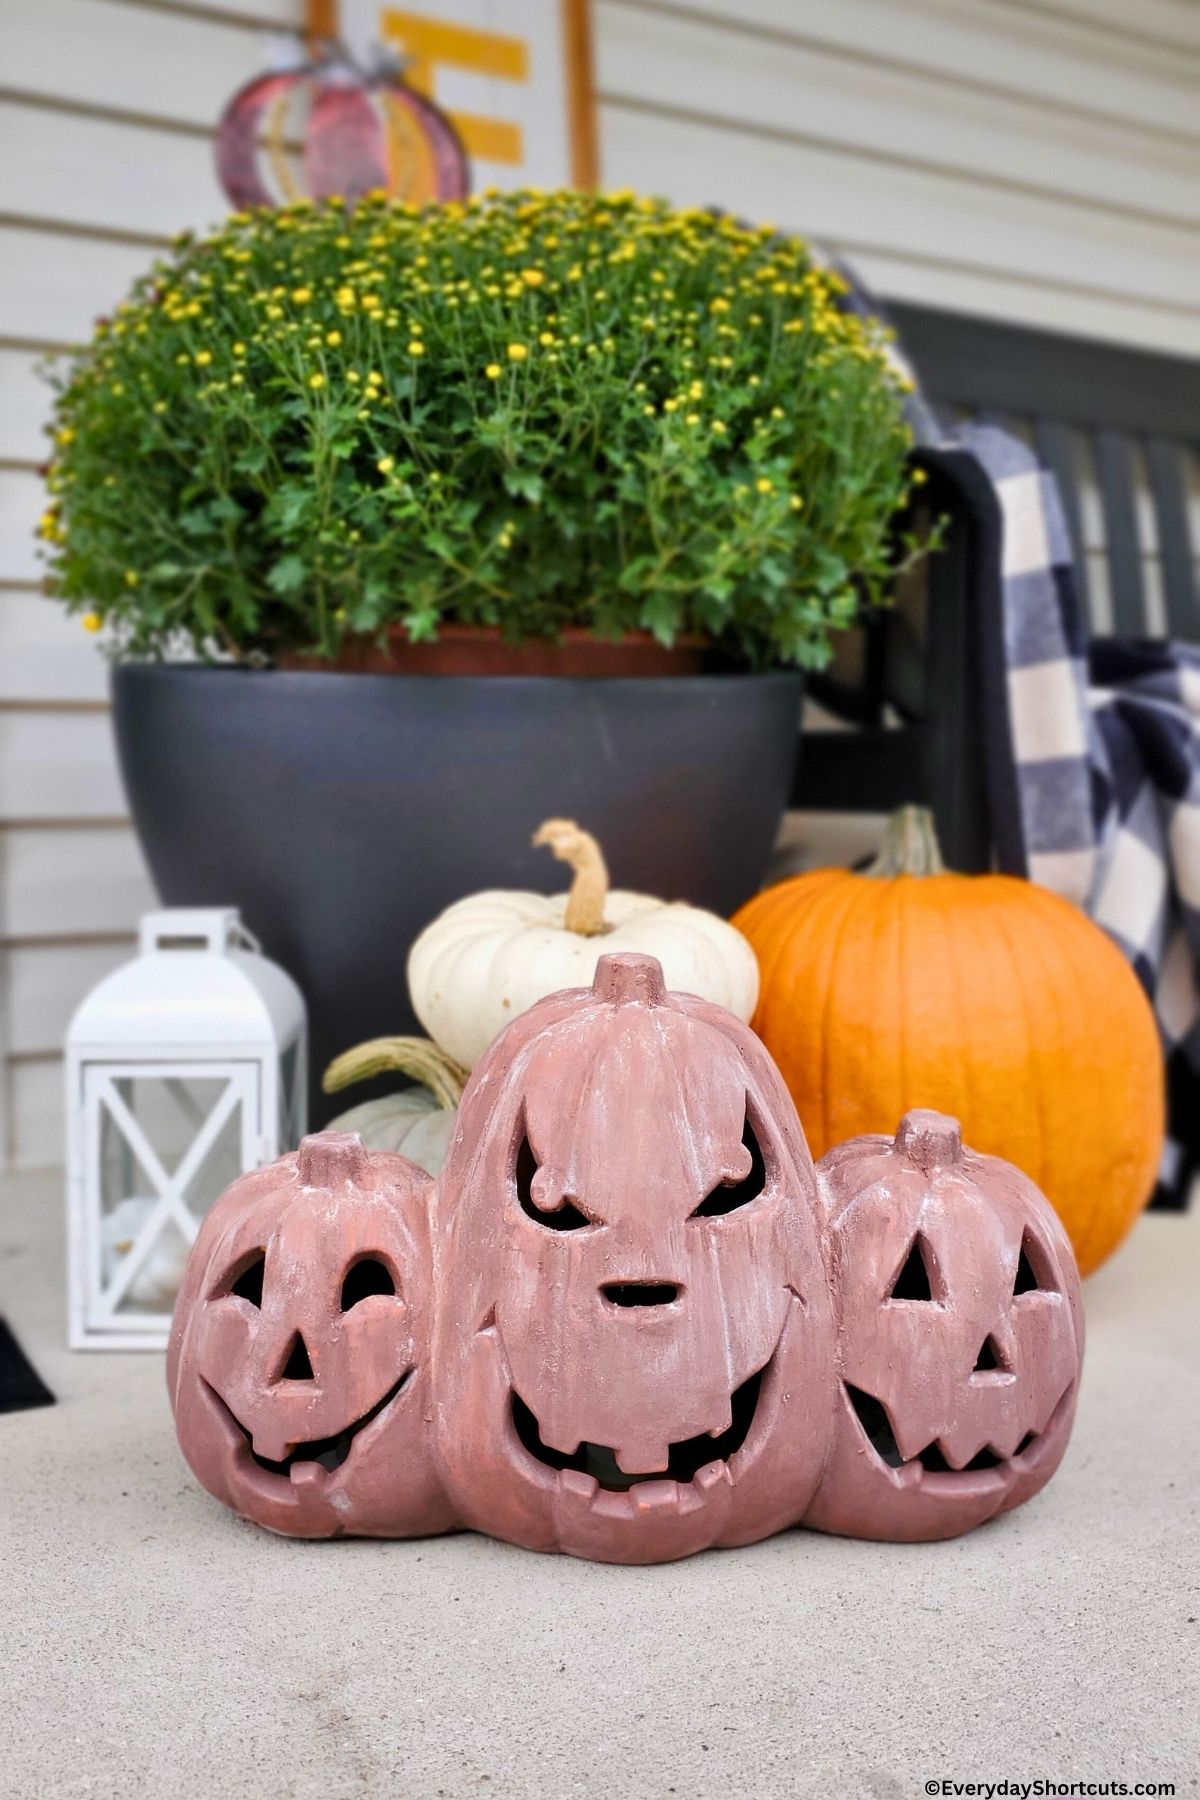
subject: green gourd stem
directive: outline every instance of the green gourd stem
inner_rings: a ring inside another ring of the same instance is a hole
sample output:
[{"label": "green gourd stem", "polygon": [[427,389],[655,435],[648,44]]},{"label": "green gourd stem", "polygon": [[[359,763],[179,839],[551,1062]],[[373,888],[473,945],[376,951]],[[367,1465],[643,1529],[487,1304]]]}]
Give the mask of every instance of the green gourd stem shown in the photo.
[{"label": "green gourd stem", "polygon": [[442,1110],[454,1110],[461,1099],[469,1072],[451,1058],[433,1040],[406,1036],[372,1039],[352,1048],[334,1059],[325,1070],[322,1082],[323,1091],[331,1093],[359,1081],[370,1079],[385,1072],[398,1072],[409,1076],[429,1090]]},{"label": "green gourd stem", "polygon": [[945,874],[946,870],[938,842],[933,816],[929,809],[908,804],[895,812],[888,822],[880,854],[864,871],[868,876],[887,879],[903,875],[924,876]]},{"label": "green gourd stem", "polygon": [[546,847],[573,870],[574,878],[568,894],[564,922],[566,929],[586,937],[598,935],[609,929],[604,917],[604,910],[609,890],[608,872],[598,841],[570,819],[551,819],[542,823],[532,838],[533,847]]}]

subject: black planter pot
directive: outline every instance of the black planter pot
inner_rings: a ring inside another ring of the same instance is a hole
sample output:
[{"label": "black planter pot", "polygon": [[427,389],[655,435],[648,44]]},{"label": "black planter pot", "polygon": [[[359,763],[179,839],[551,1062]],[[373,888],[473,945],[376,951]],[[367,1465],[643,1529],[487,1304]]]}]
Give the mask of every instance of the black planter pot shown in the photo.
[{"label": "black planter pot", "polygon": [[114,670],[113,699],[120,762],[138,833],[162,901],[169,905],[236,904],[267,952],[297,979],[309,1003],[314,1125],[341,1109],[346,1096],[320,1097],[319,1074],[331,1056],[367,1037],[419,1029],[408,1005],[406,955],[417,933],[450,902],[488,886],[562,890],[566,872],[529,839],[544,817],[573,816],[600,838],[615,885],[731,912],[759,887],[788,795],[798,741],[801,677],[786,673],[621,679],[367,675],[132,664]]}]

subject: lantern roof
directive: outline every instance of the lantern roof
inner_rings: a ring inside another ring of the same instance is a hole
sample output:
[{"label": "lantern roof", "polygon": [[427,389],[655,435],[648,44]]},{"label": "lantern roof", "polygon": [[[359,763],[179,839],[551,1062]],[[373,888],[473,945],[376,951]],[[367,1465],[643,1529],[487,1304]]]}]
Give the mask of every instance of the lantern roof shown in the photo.
[{"label": "lantern roof", "polygon": [[243,925],[237,908],[172,908],[143,915],[137,957],[108,974],[81,1002],[68,1028],[67,1043],[70,1050],[116,1049],[125,1054],[165,1051],[184,1056],[194,1052],[260,1054],[286,1047],[304,1027],[305,1009],[300,991],[289,975],[261,954],[256,941]]}]

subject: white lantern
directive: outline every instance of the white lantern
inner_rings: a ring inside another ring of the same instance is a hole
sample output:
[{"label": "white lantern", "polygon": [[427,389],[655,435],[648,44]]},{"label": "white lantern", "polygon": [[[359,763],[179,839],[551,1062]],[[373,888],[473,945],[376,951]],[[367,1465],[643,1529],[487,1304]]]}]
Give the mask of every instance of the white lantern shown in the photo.
[{"label": "white lantern", "polygon": [[262,955],[233,908],[163,910],[142,918],[138,957],[107,976],[79,1006],[68,1030],[66,1049],[68,1155],[69,1337],[74,1348],[162,1348],[167,1340],[174,1297],[202,1216],[235,1177],[295,1146],[304,1132],[306,1108],[306,1031],[303,998],[290,976]]}]

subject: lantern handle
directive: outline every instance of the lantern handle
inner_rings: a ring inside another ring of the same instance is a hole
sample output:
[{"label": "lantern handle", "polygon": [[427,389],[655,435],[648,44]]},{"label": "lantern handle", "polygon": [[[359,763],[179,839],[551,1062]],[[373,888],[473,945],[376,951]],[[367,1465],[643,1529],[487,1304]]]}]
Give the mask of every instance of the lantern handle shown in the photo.
[{"label": "lantern handle", "polygon": [[142,915],[139,931],[139,955],[185,950],[201,950],[220,955],[238,947],[261,955],[261,944],[243,923],[236,907],[216,908],[167,908]]}]

